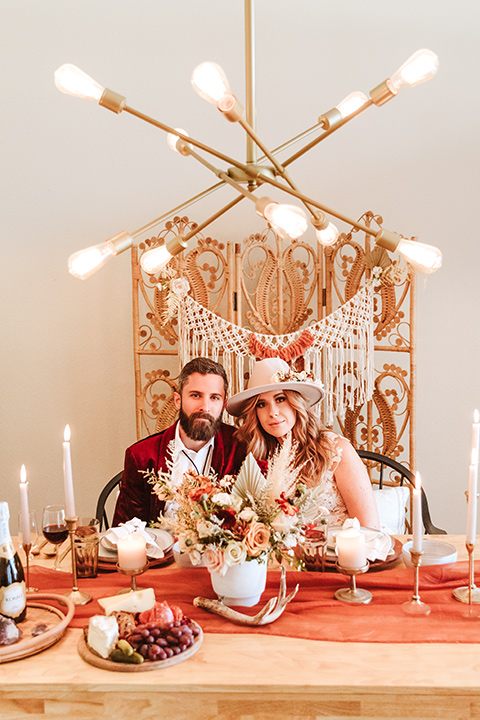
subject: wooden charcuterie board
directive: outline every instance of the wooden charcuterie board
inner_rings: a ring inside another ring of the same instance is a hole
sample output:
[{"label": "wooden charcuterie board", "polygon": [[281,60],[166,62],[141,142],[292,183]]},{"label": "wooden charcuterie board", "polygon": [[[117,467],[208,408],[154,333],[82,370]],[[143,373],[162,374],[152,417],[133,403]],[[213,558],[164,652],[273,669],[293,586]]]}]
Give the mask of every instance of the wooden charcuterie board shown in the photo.
[{"label": "wooden charcuterie board", "polygon": [[203,641],[203,632],[198,624],[191,621],[200,631],[196,637],[193,645],[183,652],[170,658],[164,660],[146,661],[138,665],[132,664],[115,662],[111,660],[103,658],[91,650],[86,643],[85,633],[82,633],[77,646],[78,651],[83,660],[96,667],[112,671],[121,672],[142,672],[169,667],[177,664],[193,656],[199,649]]}]

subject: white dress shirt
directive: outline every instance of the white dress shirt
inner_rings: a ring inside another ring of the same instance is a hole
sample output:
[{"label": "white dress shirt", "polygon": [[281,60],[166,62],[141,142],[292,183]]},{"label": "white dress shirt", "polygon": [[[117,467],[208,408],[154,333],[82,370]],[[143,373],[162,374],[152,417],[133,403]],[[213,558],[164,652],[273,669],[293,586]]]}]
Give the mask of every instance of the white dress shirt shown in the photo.
[{"label": "white dress shirt", "polygon": [[197,452],[186,447],[181,439],[179,429],[179,423],[177,423],[175,435],[175,446],[173,454],[173,458],[172,481],[176,484],[180,483],[184,473],[188,470],[192,470],[201,475],[208,475],[210,471],[212,455],[213,454],[214,436],[201,448]]}]

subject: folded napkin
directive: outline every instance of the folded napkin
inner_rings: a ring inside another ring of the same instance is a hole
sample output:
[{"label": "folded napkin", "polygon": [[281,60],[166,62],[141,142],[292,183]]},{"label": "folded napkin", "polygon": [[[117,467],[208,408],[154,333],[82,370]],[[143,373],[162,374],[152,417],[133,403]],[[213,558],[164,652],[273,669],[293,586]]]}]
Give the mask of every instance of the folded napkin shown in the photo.
[{"label": "folded napkin", "polygon": [[164,553],[157,543],[154,534],[150,531],[146,531],[146,523],[137,518],[134,518],[126,523],[122,523],[117,527],[110,528],[104,537],[107,546],[112,546],[112,549],[116,549],[118,539],[124,537],[134,532],[142,536],[146,542],[147,556],[153,558],[164,558]]},{"label": "folded napkin", "polygon": [[393,553],[392,541],[391,537],[387,533],[367,528],[361,527],[357,518],[348,518],[343,524],[342,529],[355,528],[364,534],[366,547],[366,557],[371,562],[376,560],[385,561],[389,554]]}]

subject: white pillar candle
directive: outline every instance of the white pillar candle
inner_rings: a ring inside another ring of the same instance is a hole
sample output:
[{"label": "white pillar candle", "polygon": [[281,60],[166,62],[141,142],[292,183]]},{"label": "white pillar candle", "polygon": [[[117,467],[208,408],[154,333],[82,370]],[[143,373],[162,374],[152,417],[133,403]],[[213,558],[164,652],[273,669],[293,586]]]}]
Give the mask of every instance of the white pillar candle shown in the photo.
[{"label": "white pillar candle", "polygon": [[338,560],[338,564],[342,567],[350,569],[359,569],[365,566],[367,561],[366,556],[365,536],[361,531],[351,527],[341,531],[336,536],[336,548]]},{"label": "white pillar candle", "polygon": [[21,523],[22,545],[26,545],[31,543],[31,537],[30,518],[28,496],[28,485],[25,465],[22,465],[20,473],[20,482],[19,486],[20,490],[21,512]]},{"label": "white pillar candle", "polygon": [[65,497],[65,502],[66,518],[71,519],[76,517],[73,483],[71,458],[70,439],[70,428],[67,423],[64,433],[63,454],[64,491]]},{"label": "white pillar candle", "polygon": [[467,520],[466,543],[475,544],[476,536],[477,514],[477,496],[478,474],[478,457],[474,449],[471,451],[471,462],[469,468],[468,495]]},{"label": "white pillar candle", "polygon": [[421,495],[421,478],[419,473],[417,471],[416,478],[415,487],[413,491],[413,502],[412,525],[413,538],[412,545],[412,550],[418,552],[422,552],[423,526]]},{"label": "white pillar candle", "polygon": [[146,548],[146,542],[143,536],[137,533],[131,533],[125,537],[117,539],[118,565],[124,569],[139,569],[145,566],[147,561]]}]

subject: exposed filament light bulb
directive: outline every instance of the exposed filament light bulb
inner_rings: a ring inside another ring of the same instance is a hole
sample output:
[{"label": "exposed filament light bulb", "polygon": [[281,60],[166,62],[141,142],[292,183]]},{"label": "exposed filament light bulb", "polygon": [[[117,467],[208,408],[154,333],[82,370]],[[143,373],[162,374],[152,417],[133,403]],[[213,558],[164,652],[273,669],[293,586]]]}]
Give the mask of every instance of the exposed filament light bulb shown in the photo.
[{"label": "exposed filament light bulb", "polygon": [[316,236],[319,243],[324,246],[330,246],[336,243],[339,235],[338,228],[333,223],[329,221],[324,213],[319,213],[312,217],[311,221],[316,231]]},{"label": "exposed filament light bulb", "polygon": [[323,229],[316,229],[316,236],[319,243],[324,246],[331,246],[335,244],[337,240],[339,235],[339,231],[337,227],[332,223],[328,221],[327,227]]},{"label": "exposed filament light bulb", "polygon": [[163,269],[173,257],[187,247],[187,243],[180,234],[171,238],[163,245],[152,249],[144,253],[139,260],[143,271],[149,275],[153,275]]},{"label": "exposed filament light bulb", "polygon": [[103,243],[82,250],[72,254],[68,260],[68,271],[75,277],[82,279],[86,279],[98,270],[111,258],[131,247],[133,240],[131,236],[126,232],[122,232]]},{"label": "exposed filament light bulb", "polygon": [[[177,152],[181,152],[177,145],[180,139],[177,134],[171,133],[167,133],[167,143],[171,150]],[[186,136],[188,136],[187,132],[181,128],[175,128],[178,132]],[[183,143],[185,141],[180,141]]]},{"label": "exposed filament light bulb", "polygon": [[54,76],[57,89],[66,94],[85,99],[90,99],[99,102],[104,92],[104,88],[89,76],[77,67],[71,64],[64,64],[56,70]]},{"label": "exposed filament light bulb", "polygon": [[412,87],[430,79],[436,74],[439,66],[439,61],[438,57],[433,51],[426,49],[420,49],[410,56],[394,74],[389,78],[388,83],[393,86],[394,90],[398,92],[401,88],[408,87]]},{"label": "exposed filament light bulb", "polygon": [[436,247],[402,237],[395,233],[382,229],[375,237],[375,243],[379,246],[403,256],[406,261],[418,270],[424,273],[429,274],[434,272],[442,266],[442,252]]},{"label": "exposed filament light bulb", "polygon": [[349,116],[355,112],[365,104],[369,100],[364,93],[359,91],[355,91],[350,94],[340,102],[337,106],[338,111],[339,111],[343,119]]},{"label": "exposed filament light bulb", "polygon": [[[270,201],[259,211],[258,205],[256,211],[263,215],[273,228],[283,237],[287,236],[293,239],[297,238],[304,234],[308,226],[308,222],[305,213],[299,208],[293,205],[281,204]],[[262,198],[259,200],[266,200]]]},{"label": "exposed filament light bulb", "polygon": [[442,254],[440,250],[433,246],[402,238],[397,247],[397,252],[404,257],[407,262],[420,271],[424,273],[429,274],[434,272],[442,266]]},{"label": "exposed filament light bulb", "polygon": [[204,62],[197,66],[192,73],[191,82],[196,92],[204,99],[213,104],[218,106],[219,103],[227,97],[231,96],[231,92],[228,80],[223,70],[217,63],[211,62]]}]

